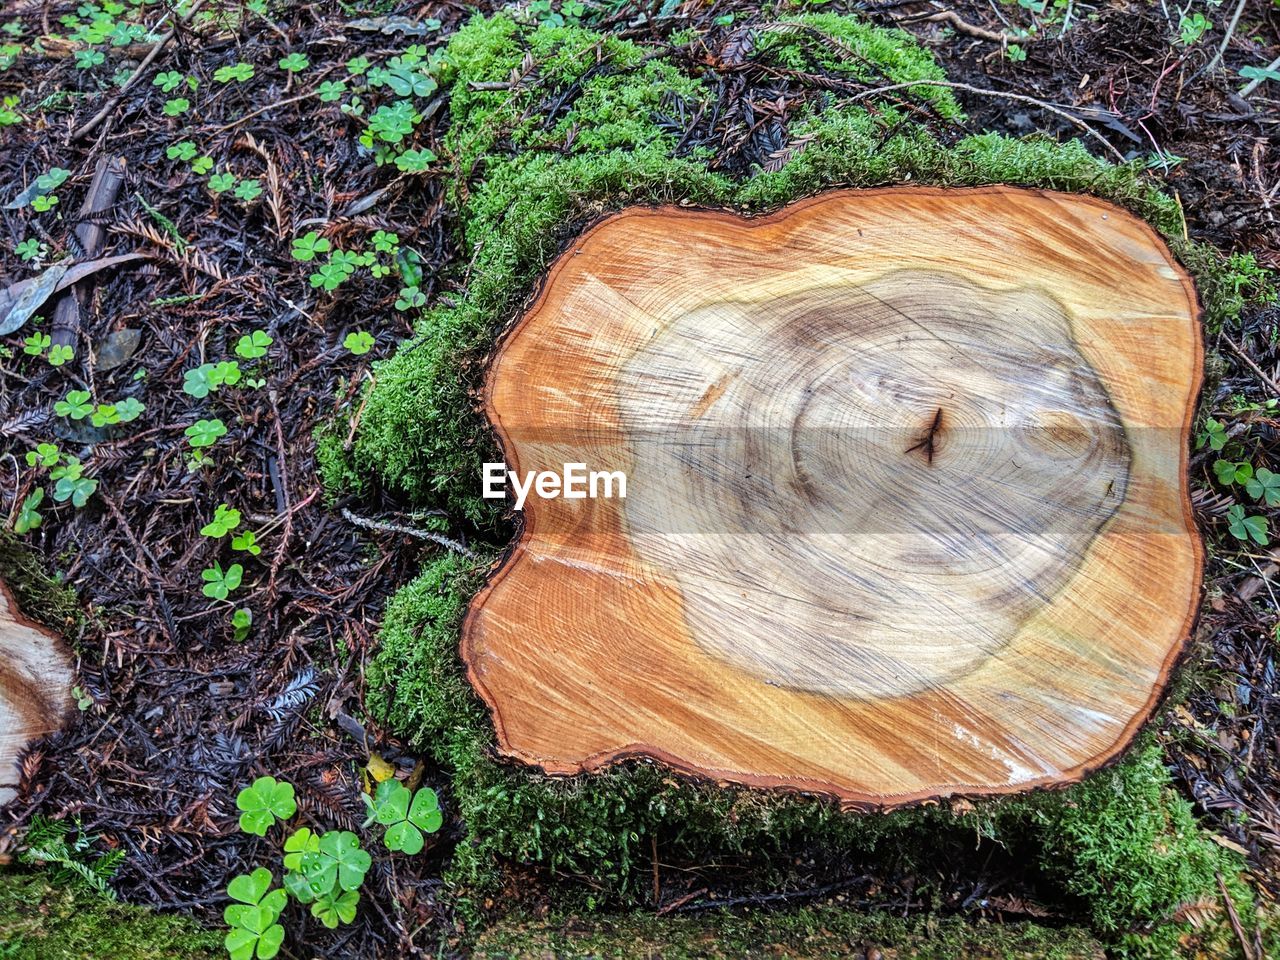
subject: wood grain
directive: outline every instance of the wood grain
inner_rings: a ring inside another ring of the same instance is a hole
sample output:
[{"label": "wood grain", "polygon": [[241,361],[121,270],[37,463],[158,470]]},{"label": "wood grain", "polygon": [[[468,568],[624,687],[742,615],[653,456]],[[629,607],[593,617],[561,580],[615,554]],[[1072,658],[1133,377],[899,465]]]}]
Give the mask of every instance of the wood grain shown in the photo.
[{"label": "wood grain", "polygon": [[71,666],[56,635],[23,616],[7,586],[0,580],[0,806],[13,798],[18,780],[17,760],[28,744],[59,729],[70,707]]},{"label": "wood grain", "polygon": [[473,684],[492,711],[502,753],[554,773],[579,773],[638,755],[714,780],[831,794],[850,806],[889,806],[957,793],[1001,793],[1070,782],[1118,754],[1151,711],[1188,636],[1198,603],[1202,554],[1186,488],[1186,450],[1202,366],[1198,303],[1190,280],[1147,224],[1095,198],[998,187],[962,191],[910,187],[827,193],[755,220],[720,211],[632,208],[590,227],[555,264],[534,304],[501,339],[488,368],[483,401],[512,470],[557,470],[571,461],[628,475],[626,499],[529,499],[518,541],[469,608],[460,649]]}]

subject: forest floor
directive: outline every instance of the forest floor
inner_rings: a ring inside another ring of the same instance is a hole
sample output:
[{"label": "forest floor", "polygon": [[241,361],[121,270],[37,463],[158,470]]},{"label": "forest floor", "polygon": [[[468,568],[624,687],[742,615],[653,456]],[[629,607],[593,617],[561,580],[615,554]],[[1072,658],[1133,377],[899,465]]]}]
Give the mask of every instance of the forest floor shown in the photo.
[{"label": "forest floor", "polygon": [[[343,236],[387,231],[416,256],[428,302],[460,280],[442,169],[376,166],[336,91],[353,59],[385,60],[416,44],[434,52],[477,4],[408,4],[374,13],[339,3],[286,4],[266,16],[236,2],[225,17],[195,16],[158,47],[127,24],[159,20],[161,7],[122,8],[102,63],[48,37],[77,4],[19,0],[0,15],[0,288],[31,277],[64,254],[83,255],[72,230],[82,218],[105,229],[104,255],[143,249],[147,259],[101,270],[71,329],[75,357],[58,367],[25,353],[34,325],[5,336],[0,364],[0,519],[11,530],[45,476],[22,465],[39,442],[91,453],[84,470],[98,484],[86,506],[32,504],[44,520],[22,538],[77,593],[85,615],[73,632],[81,710],[69,728],[27,756],[20,798],[0,813],[6,826],[73,818],[99,849],[124,851],[111,885],[128,901],[186,911],[217,923],[228,878],[255,861],[261,841],[236,830],[235,790],[266,772],[295,784],[299,807],[334,826],[356,830],[364,818],[359,777],[372,752],[409,770],[420,761],[384,731],[363,725],[364,671],[385,601],[435,547],[385,525],[422,525],[411,506],[386,493],[331,503],[315,472],[313,435],[412,330],[398,282],[363,272],[328,297],[294,241],[312,231],[338,247]],[[1102,157],[1141,160],[1181,200],[1188,235],[1280,270],[1280,77],[1241,94],[1247,74],[1280,56],[1280,5],[1249,1],[1218,66],[1209,70],[1234,4],[1203,8],[1214,24],[1190,43],[1186,15],[1160,4],[896,3],[822,5],[914,32],[940,59],[970,117],[966,130],[1085,138]],[[1199,639],[1205,676],[1158,731],[1177,781],[1225,843],[1244,852],[1260,884],[1280,896],[1280,681],[1275,664],[1279,554],[1257,543],[1212,553]],[[358,923],[306,939],[316,957],[375,956],[450,940],[455,922],[435,894],[458,827],[448,822],[420,858],[375,861]],[[1203,413],[1249,445],[1241,457],[1256,466],[1280,464],[1274,404],[1280,397],[1280,312],[1272,305],[1207,343],[1221,360],[1203,400]],[[640,17],[640,8],[589,4],[580,17],[642,43],[668,44],[675,17],[710,72],[769,15],[746,3],[664,7],[667,17]],[[771,163],[788,149],[785,96],[751,124],[725,83],[720,150],[730,170]],[[1220,539],[1234,501],[1214,472],[1211,444],[1194,456],[1193,480],[1199,522]],[[143,400],[146,415],[127,424],[66,419],[53,411],[75,389],[112,401]],[[77,219],[97,165],[123,157],[125,185],[112,205]],[[261,553],[200,534],[220,504],[234,502]],[[203,589],[216,562],[245,570],[232,601],[212,604]],[[55,170],[57,209],[41,213],[10,201]],[[442,154],[443,91],[416,128],[417,147]],[[246,390],[219,389],[224,370],[200,366],[236,359]],[[271,340],[265,355],[235,348],[258,330]],[[986,912],[1017,918],[1016,890]],[[252,77],[214,79],[237,64],[253,65]],[[717,888],[715,865],[695,865],[706,888]],[[425,764],[424,783],[443,787],[443,773]],[[561,5],[541,3],[528,15],[555,17]],[[197,418],[213,445],[191,444]],[[1275,519],[1278,511],[1247,501],[1251,514]],[[173,74],[173,90],[152,81],[156,69]],[[470,531],[455,523],[443,532],[464,542]],[[252,612],[247,630],[232,619],[236,609]],[[356,526],[343,509],[385,526]],[[116,86],[146,60],[138,82]]]}]

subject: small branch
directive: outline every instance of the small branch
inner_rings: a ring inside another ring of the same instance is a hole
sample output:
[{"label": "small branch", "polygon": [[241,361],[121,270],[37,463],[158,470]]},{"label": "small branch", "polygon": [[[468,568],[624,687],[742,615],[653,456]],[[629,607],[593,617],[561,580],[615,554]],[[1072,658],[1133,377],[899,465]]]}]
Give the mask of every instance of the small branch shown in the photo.
[{"label": "small branch", "polygon": [[478,559],[478,555],[458,541],[437,533],[407,526],[383,521],[378,521],[356,515],[344,507],[341,512],[348,521],[362,528],[402,534],[429,541],[445,547],[470,559]]},{"label": "small branch", "polygon": [[139,64],[123,86],[119,88],[98,113],[86,123],[72,133],[69,140],[74,141],[82,138],[95,129],[110,113],[116,104],[149,67],[183,26],[190,21],[203,5],[206,0],[196,0],[190,10],[163,36],[153,44],[151,50]]},{"label": "small branch", "polygon": [[904,17],[897,21],[901,23],[928,22],[943,23],[950,26],[958,32],[973,37],[1006,46],[1010,44],[1024,45],[1030,40],[1020,40],[1006,33],[992,31],[964,20],[954,11],[946,10],[937,13]]},{"label": "small branch", "polygon": [[916,80],[876,88],[856,94],[852,99],[856,101],[887,92],[919,86],[935,86],[959,90],[977,95],[987,96],[1025,103],[1038,107],[1070,122],[1098,141],[1122,163],[1126,162],[1124,155],[1114,146],[1083,121],[1069,113],[1044,101],[1024,95],[977,87],[958,82],[937,80]]},{"label": "small branch", "polygon": [[1280,385],[1271,377],[1266,374],[1247,353],[1230,338],[1223,334],[1220,339],[1236,354],[1266,386],[1268,386],[1275,396],[1280,398]]},{"label": "small branch", "polygon": [[1209,63],[1197,73],[1196,77],[1204,73],[1212,73],[1221,61],[1230,42],[1243,12],[1247,0],[1239,0],[1221,43]]},{"label": "small branch", "polygon": [[[1262,84],[1267,77],[1259,75],[1239,90],[1239,96],[1243,98],[1247,97],[1251,94]],[[1280,70],[1280,57],[1278,57],[1264,68],[1264,72]]]},{"label": "small branch", "polygon": [[1216,880],[1225,903],[1230,924],[1239,942],[1245,960],[1255,960],[1254,952],[1248,941],[1233,901],[1221,873],[1215,873]]}]

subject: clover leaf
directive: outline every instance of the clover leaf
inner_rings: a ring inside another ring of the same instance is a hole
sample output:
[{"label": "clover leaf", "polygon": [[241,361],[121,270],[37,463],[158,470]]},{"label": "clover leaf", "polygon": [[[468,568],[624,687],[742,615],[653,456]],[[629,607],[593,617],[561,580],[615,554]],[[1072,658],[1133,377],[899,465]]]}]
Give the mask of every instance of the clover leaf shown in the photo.
[{"label": "clover leaf", "polygon": [[1268,545],[1268,519],[1261,516],[1245,516],[1244,507],[1236,503],[1228,508],[1227,515],[1230,533],[1235,538],[1242,541],[1254,540],[1257,544],[1264,546]]},{"label": "clover leaf", "polygon": [[77,421],[81,420],[90,415],[95,406],[90,402],[90,395],[88,391],[78,390],[71,390],[66,394],[65,399],[55,403],[54,408],[56,414]]},{"label": "clover leaf", "polygon": [[201,534],[206,537],[219,538],[234,530],[241,524],[241,512],[224,504],[219,504],[215,510],[215,516],[211,521],[201,528]]},{"label": "clover leaf", "polygon": [[424,833],[433,833],[439,830],[443,821],[436,792],[429,788],[423,788],[414,793],[398,781],[391,779],[380,784],[373,798],[363,795],[370,814],[365,824],[376,822],[387,827],[383,840],[388,849],[414,855],[424,847]]},{"label": "clover leaf", "polygon": [[312,913],[326,928],[335,929],[341,924],[351,923],[355,919],[356,910],[360,897],[359,893],[353,890],[344,892],[336,897],[331,893],[317,899],[310,909]]},{"label": "clover leaf", "polygon": [[297,811],[293,785],[270,776],[264,776],[257,779],[249,786],[239,792],[236,802],[237,808],[242,811],[239,821],[241,831],[263,837],[278,817],[282,820],[291,817]]},{"label": "clover leaf", "polygon": [[227,428],[220,419],[215,418],[211,420],[201,419],[184,431],[190,445],[194,448],[207,447],[213,445],[219,438],[227,433]]},{"label": "clover leaf", "polygon": [[277,921],[287,902],[287,893],[282,889],[269,890],[274,878],[267,868],[258,868],[250,874],[240,875],[232,879],[227,888],[228,897],[238,902],[225,907],[224,920],[232,928],[223,941],[231,960],[269,960],[278,953],[284,937],[284,929]]},{"label": "clover leaf", "polygon": [[361,885],[371,864],[371,856],[360,847],[359,838],[353,833],[346,831],[329,831],[321,835],[317,850],[303,853],[300,865],[300,872],[305,878],[313,896],[319,898],[331,893],[336,887],[344,891],[356,890]]},{"label": "clover leaf", "polygon": [[1280,506],[1280,474],[1275,473],[1264,467],[1259,467],[1252,478],[1248,479],[1245,484],[1245,488],[1249,495],[1256,500],[1264,500],[1267,506]]},{"label": "clover leaf", "polygon": [[202,579],[206,581],[203,586],[202,591],[205,596],[217,600],[226,600],[230,594],[241,585],[243,574],[243,567],[237,563],[231,564],[224,572],[219,563],[215,562],[213,566],[202,570]]}]

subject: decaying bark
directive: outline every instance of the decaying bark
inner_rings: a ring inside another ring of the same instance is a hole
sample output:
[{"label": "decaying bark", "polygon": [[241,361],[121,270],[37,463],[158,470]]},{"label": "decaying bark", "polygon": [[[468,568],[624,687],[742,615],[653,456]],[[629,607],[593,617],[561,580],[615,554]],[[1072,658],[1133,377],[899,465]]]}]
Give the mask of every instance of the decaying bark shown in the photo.
[{"label": "decaying bark", "polygon": [[957,793],[1002,793],[1071,781],[1118,754],[1150,712],[1187,637],[1197,608],[1202,553],[1186,489],[1186,448],[1202,364],[1197,298],[1189,279],[1145,222],[1093,198],[1005,188],[958,190],[898,188],[828,193],[758,220],[715,211],[633,208],[589,228],[555,264],[537,301],[499,343],[486,378],[485,404],[512,471],[561,471],[565,462],[627,474],[627,498],[528,499],[520,539],[468,611],[461,648],[472,682],[492,710],[502,751],[551,772],[573,774],[639,755],[715,780],[831,793],[851,805],[893,805]]},{"label": "decaying bark", "polygon": [[59,729],[70,707],[71,666],[58,636],[23,616],[8,588],[0,580],[0,806],[13,798],[18,779],[17,759],[28,744]]}]

